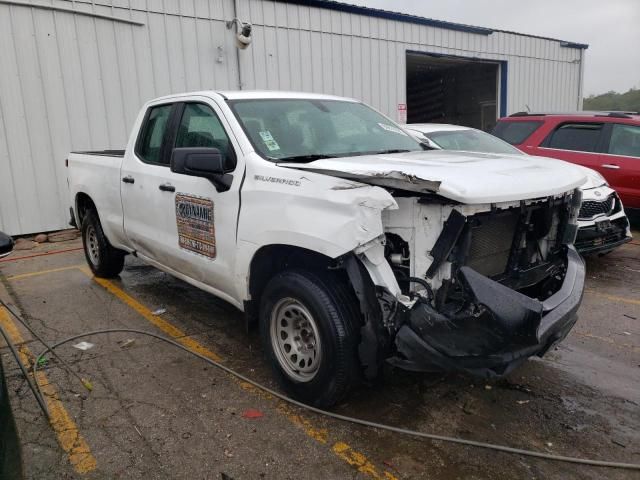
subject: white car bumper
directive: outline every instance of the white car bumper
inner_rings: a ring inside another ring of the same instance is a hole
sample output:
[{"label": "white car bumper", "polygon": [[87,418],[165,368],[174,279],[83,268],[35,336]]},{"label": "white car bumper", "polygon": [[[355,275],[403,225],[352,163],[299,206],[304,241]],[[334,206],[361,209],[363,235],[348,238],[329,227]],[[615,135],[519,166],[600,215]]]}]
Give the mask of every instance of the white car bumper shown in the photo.
[{"label": "white car bumper", "polygon": [[628,221],[621,201],[615,191],[606,185],[583,190],[582,205],[578,220],[579,231],[575,243],[577,249],[581,254],[606,253],[619,246],[631,240],[631,233]]}]

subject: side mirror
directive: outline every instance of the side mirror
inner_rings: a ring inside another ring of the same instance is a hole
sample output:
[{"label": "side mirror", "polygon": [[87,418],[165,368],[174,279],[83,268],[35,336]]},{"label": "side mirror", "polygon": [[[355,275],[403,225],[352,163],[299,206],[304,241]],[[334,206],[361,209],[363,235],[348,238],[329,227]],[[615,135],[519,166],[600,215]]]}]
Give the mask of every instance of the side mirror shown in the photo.
[{"label": "side mirror", "polygon": [[13,239],[9,236],[0,231],[0,258],[4,257],[8,255],[12,252],[14,244]]},{"label": "side mirror", "polygon": [[172,153],[170,166],[172,172],[187,175],[201,177],[209,179],[216,187],[219,192],[228,190],[233,179],[232,175],[225,173],[225,162],[224,157],[218,148],[191,147],[189,148],[175,148]]}]

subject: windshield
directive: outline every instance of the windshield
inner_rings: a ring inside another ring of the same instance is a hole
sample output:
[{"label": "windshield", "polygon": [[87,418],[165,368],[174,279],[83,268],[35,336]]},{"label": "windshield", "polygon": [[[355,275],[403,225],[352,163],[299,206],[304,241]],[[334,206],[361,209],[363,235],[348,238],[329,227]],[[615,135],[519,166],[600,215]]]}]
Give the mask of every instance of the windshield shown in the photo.
[{"label": "windshield", "polygon": [[421,144],[384,116],[363,104],[354,102],[334,100],[288,99],[229,100],[230,106],[257,152],[266,159],[274,161],[309,161],[324,158],[422,150]]},{"label": "windshield", "polygon": [[484,132],[477,130],[470,129],[468,130],[442,131],[436,131],[423,134],[434,143],[441,148],[447,150],[458,150],[475,152],[505,154],[522,154],[524,153],[500,139]]}]

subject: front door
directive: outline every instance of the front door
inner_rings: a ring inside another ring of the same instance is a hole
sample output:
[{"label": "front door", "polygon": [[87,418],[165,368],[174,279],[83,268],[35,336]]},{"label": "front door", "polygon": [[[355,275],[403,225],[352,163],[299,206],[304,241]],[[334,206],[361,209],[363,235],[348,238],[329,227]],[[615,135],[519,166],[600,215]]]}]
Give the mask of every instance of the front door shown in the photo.
[{"label": "front door", "polygon": [[177,113],[177,126],[170,140],[169,149],[193,147],[216,148],[222,153],[228,171],[235,175],[230,190],[219,192],[211,181],[205,178],[175,173],[168,170],[166,181],[161,192],[167,203],[168,234],[165,238],[169,242],[166,248],[172,252],[169,267],[193,279],[231,296],[235,296],[232,280],[236,249],[236,229],[239,205],[239,191],[244,164],[238,165],[236,152],[240,151],[232,136],[221,112],[214,102],[195,99],[181,103]]},{"label": "front door", "polygon": [[153,105],[149,107],[140,126],[138,137],[133,148],[128,148],[121,169],[121,179],[120,188],[123,211],[125,233],[131,245],[139,255],[162,264],[166,263],[167,252],[165,245],[169,243],[167,225],[166,198],[159,189],[159,185],[163,184],[170,172],[168,158],[164,150],[165,139],[170,129],[169,126],[172,113],[176,109],[176,105],[170,103]]}]

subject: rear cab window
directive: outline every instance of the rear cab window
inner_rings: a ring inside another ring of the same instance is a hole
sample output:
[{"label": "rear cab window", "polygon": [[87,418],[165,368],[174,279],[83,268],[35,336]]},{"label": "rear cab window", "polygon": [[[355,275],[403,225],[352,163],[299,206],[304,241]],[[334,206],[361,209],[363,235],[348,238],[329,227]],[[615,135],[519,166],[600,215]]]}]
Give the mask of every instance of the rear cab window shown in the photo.
[{"label": "rear cab window", "polygon": [[543,123],[542,121],[532,121],[499,121],[492,131],[492,134],[513,145],[517,145],[521,144],[535,132]]},{"label": "rear cab window", "polygon": [[560,125],[546,138],[542,145],[544,148],[586,152],[597,152],[604,128],[604,123],[595,123],[585,122],[579,123],[565,123]]}]

